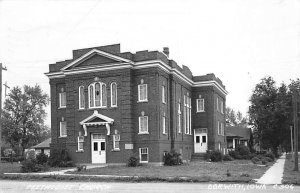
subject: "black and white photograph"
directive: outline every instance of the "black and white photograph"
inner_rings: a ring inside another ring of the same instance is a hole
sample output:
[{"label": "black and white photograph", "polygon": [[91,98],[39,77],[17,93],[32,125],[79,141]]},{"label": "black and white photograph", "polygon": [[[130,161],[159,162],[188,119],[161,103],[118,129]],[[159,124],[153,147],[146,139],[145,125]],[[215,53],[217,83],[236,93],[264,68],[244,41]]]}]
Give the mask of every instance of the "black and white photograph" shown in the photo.
[{"label": "black and white photograph", "polygon": [[0,193],[60,192],[151,193],[246,192],[253,193],[300,192],[299,150],[300,98],[300,0],[4,0],[0,1]]}]

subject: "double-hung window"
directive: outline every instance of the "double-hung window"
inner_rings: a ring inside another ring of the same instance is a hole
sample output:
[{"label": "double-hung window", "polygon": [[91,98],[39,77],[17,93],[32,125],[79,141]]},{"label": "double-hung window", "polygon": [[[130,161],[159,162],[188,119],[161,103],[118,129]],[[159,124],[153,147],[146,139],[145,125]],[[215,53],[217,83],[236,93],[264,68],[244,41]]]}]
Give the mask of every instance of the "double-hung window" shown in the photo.
[{"label": "double-hung window", "polygon": [[177,114],[178,120],[178,133],[181,133],[182,132],[181,121],[181,105],[182,104],[178,103],[178,116]]},{"label": "double-hung window", "polygon": [[222,99],[220,102],[220,110],[223,115],[224,112],[224,107],[223,109],[224,104]]},{"label": "double-hung window", "polygon": [[168,133],[166,131],[166,117],[165,113],[163,113],[162,122],[162,130],[163,134],[164,134]]},{"label": "double-hung window", "polygon": [[114,81],[112,84],[111,82],[111,107],[117,107],[117,85]]},{"label": "double-hung window", "polygon": [[197,99],[196,101],[197,105],[196,103],[197,107],[197,112],[204,112],[204,99]]},{"label": "double-hung window", "polygon": [[61,121],[60,124],[60,137],[66,137],[67,136],[66,121]]},{"label": "double-hung window", "polygon": [[139,153],[140,163],[148,163],[148,148],[139,148]]},{"label": "double-hung window", "polygon": [[84,140],[84,136],[78,136],[78,151],[83,151],[84,150],[83,147]]},{"label": "double-hung window", "polygon": [[138,87],[138,101],[141,102],[146,102],[148,101],[147,92],[147,84],[139,84]]},{"label": "double-hung window", "polygon": [[62,92],[60,93],[59,94],[59,108],[66,108],[66,92]]},{"label": "double-hung window", "polygon": [[221,124],[218,120],[217,123],[218,135],[222,135],[222,130],[221,132],[222,127],[221,129]]},{"label": "double-hung window", "polygon": [[166,103],[167,100],[166,97],[167,99],[166,95],[167,97],[166,92],[166,88],[163,84],[162,89],[162,103]]},{"label": "double-hung window", "polygon": [[142,134],[148,134],[148,116],[144,116],[144,114],[142,111],[142,116],[139,117],[139,133]]},{"label": "double-hung window", "polygon": [[113,149],[116,150],[120,150],[120,144],[119,146],[120,140],[120,135],[118,134],[114,135],[113,136]]},{"label": "double-hung window", "polygon": [[184,124],[185,134],[191,134],[191,98],[188,96],[184,95]]},{"label": "double-hung window", "polygon": [[84,90],[84,86],[80,86],[79,89],[79,109],[84,109],[85,107],[85,101]]},{"label": "double-hung window", "polygon": [[90,108],[101,107],[107,107],[107,95],[106,84],[101,82],[97,82],[90,85],[89,86],[89,90],[88,88],[89,94],[89,106]]}]

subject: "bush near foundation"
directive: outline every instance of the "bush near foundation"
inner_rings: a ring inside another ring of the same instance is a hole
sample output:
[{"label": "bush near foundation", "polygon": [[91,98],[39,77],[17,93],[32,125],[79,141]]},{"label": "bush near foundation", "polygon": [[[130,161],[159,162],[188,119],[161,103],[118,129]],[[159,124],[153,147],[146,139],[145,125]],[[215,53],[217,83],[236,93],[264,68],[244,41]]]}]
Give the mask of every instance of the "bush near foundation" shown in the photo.
[{"label": "bush near foundation", "polygon": [[213,162],[217,162],[222,161],[223,157],[222,153],[219,151],[207,151],[206,155],[206,159],[211,161]]},{"label": "bush near foundation", "polygon": [[128,160],[127,166],[130,167],[137,167],[139,164],[139,159],[133,156],[131,156]]},{"label": "bush near foundation", "polygon": [[65,149],[53,149],[50,154],[49,160],[48,162],[51,167],[74,167],[75,165],[71,159],[71,158],[68,153]]},{"label": "bush near foundation", "polygon": [[166,152],[164,158],[164,165],[171,166],[176,165],[180,165],[184,162],[182,162],[181,154],[173,150],[170,152]]}]

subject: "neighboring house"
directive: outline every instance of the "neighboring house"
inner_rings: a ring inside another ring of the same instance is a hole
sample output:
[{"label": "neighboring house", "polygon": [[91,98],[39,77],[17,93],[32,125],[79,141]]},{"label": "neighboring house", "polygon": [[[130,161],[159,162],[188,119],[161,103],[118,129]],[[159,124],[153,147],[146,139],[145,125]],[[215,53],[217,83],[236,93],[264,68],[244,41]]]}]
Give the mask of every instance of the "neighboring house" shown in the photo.
[{"label": "neighboring house", "polygon": [[248,147],[250,147],[250,142],[251,130],[252,129],[241,126],[226,126],[226,134],[227,146],[228,150],[233,150],[239,145],[244,145]]},{"label": "neighboring house", "polygon": [[39,144],[36,145],[31,148],[32,149],[34,149],[36,154],[44,153],[45,154],[49,156],[50,156],[50,148],[51,138],[48,139],[44,141]]},{"label": "neighboring house", "polygon": [[165,47],[163,52],[155,51],[140,51],[135,53],[125,52],[120,53],[120,44],[74,50],[72,59],[49,65],[49,73],[45,73],[50,78],[51,100],[51,148],[66,148],[75,163],[126,163],[130,156],[137,156],[142,163],[162,164],[164,154],[172,149],[181,153],[184,160],[190,159],[193,153],[203,153],[207,150],[219,150],[226,153],[226,142],[224,133],[225,117],[225,104],[227,92],[221,81],[213,73],[201,76],[194,76],[187,66],[181,67],[168,57],[169,49]]}]

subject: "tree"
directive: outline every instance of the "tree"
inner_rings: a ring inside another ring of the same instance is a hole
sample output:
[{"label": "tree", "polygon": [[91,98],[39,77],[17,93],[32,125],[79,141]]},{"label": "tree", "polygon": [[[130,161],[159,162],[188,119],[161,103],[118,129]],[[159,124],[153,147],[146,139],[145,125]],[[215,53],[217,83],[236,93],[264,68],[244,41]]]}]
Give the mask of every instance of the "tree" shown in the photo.
[{"label": "tree", "polygon": [[279,88],[276,87],[276,84],[272,77],[267,77],[262,79],[260,83],[256,85],[255,89],[252,95],[250,100],[251,104],[249,108],[250,121],[254,127],[254,137],[260,144],[263,149],[271,148],[275,155],[279,146],[284,144],[284,141],[288,140],[291,110],[291,96],[289,92],[288,88],[283,82]]},{"label": "tree", "polygon": [[241,112],[239,110],[237,113],[232,109],[230,107],[226,107],[226,115],[225,113],[226,121],[226,125],[229,126],[244,126],[246,125],[248,121],[247,118],[243,116]]},{"label": "tree", "polygon": [[49,128],[44,125],[44,121],[46,116],[45,108],[49,101],[48,95],[44,93],[38,85],[33,87],[25,85],[22,90],[20,87],[14,87],[9,94],[8,98],[5,100],[4,105],[2,120],[3,136],[13,149],[21,148],[21,154],[23,155],[25,149],[31,146],[40,142],[49,136]]}]

